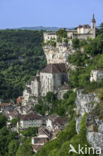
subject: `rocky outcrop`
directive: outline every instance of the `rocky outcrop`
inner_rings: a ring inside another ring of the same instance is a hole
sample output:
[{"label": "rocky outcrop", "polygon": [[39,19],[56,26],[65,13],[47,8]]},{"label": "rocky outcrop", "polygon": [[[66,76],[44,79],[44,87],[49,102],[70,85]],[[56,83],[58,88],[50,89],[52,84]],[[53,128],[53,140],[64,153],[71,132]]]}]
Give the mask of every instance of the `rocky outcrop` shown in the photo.
[{"label": "rocky outcrop", "polygon": [[77,133],[79,133],[80,127],[80,123],[82,118],[85,113],[89,113],[96,107],[99,102],[99,98],[97,97],[95,93],[91,93],[85,94],[84,95],[83,90],[79,90],[77,91],[76,106],[77,107],[76,114],[77,114],[76,121],[76,129]]},{"label": "rocky outcrop", "polygon": [[86,124],[87,128],[87,133],[86,135],[88,143],[93,147],[98,150],[98,148],[101,149],[102,155],[103,153],[103,118],[102,116],[98,116],[98,115],[94,113],[94,110],[99,107],[100,100],[94,92],[86,94],[83,93],[83,90],[79,90],[78,92],[77,90],[76,106],[77,106],[76,114],[77,112],[76,123],[76,130],[78,134],[80,130],[80,123],[82,118],[85,113],[88,113]]},{"label": "rocky outcrop", "polygon": [[68,63],[68,59],[69,55],[73,54],[74,52],[75,54],[75,49],[74,49],[69,45],[71,44],[61,43],[57,43],[56,47],[55,47],[48,45],[44,46],[43,49],[46,56],[47,62],[48,64],[52,64],[55,63],[53,64],[58,63],[66,63],[67,64]]},{"label": "rocky outcrop", "polygon": [[103,119],[99,119],[98,117],[91,114],[89,114],[89,116],[87,118],[87,139],[89,144],[96,149],[98,149],[98,146],[101,150],[103,155]]}]

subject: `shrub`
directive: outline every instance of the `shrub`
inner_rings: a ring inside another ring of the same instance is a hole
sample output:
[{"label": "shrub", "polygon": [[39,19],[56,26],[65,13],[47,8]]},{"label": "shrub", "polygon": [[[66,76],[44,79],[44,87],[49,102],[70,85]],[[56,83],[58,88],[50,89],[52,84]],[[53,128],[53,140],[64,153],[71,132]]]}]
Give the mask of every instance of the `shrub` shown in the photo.
[{"label": "shrub", "polygon": [[75,48],[79,48],[80,46],[80,40],[76,38],[72,40],[72,46]]}]

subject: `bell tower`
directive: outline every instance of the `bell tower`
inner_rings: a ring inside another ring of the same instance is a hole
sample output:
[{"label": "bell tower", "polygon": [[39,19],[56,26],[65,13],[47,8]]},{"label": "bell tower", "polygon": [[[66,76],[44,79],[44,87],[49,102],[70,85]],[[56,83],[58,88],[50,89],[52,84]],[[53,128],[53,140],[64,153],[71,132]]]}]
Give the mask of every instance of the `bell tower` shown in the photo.
[{"label": "bell tower", "polygon": [[91,29],[93,34],[93,38],[97,37],[96,36],[96,22],[94,14],[93,14],[91,26]]}]

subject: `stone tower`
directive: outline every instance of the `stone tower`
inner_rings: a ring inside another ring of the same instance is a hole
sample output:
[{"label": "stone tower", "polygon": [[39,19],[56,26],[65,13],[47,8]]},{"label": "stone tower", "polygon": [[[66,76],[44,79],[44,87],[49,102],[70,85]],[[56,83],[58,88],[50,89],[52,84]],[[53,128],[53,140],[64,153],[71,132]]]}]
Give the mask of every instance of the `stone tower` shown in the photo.
[{"label": "stone tower", "polygon": [[93,38],[97,37],[96,36],[96,22],[94,14],[93,14],[91,26],[92,31],[93,35]]}]

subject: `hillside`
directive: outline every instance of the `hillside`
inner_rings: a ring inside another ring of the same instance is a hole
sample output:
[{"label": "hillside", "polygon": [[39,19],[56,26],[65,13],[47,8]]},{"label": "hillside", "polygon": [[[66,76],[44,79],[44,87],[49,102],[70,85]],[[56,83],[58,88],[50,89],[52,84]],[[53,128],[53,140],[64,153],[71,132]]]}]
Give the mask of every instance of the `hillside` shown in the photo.
[{"label": "hillside", "polygon": [[25,85],[37,71],[38,70],[42,69],[46,62],[42,48],[42,45],[41,45],[43,38],[43,33],[42,31],[38,32],[39,31],[15,30],[2,30],[4,31],[0,31],[0,99],[2,99],[7,101],[8,100],[17,98],[20,95],[22,95],[22,92],[25,86]]},{"label": "hillside", "polygon": [[[31,137],[36,135],[36,131],[37,131],[34,127],[23,131],[22,133],[26,137],[22,137],[18,134],[6,128],[6,118],[0,114],[0,135],[1,139],[0,154],[4,156],[8,155],[23,156],[76,156],[80,155],[93,156],[98,156],[98,153],[92,154],[93,153],[88,154],[88,150],[85,155],[85,147],[97,147],[98,145],[103,148],[103,90],[103,76],[100,80],[92,82],[90,80],[92,71],[98,71],[103,72],[103,34],[99,30],[96,39],[78,40],[77,38],[72,40],[72,45],[76,52],[69,56],[68,60],[69,66],[68,70],[69,76],[69,90],[64,94],[63,99],[58,99],[56,94],[52,92],[48,92],[46,96],[38,98],[38,102],[33,109],[40,114],[45,115],[47,111],[49,115],[55,113],[62,117],[68,117],[68,125],[64,130],[59,132],[56,138],[46,143],[38,152],[34,154],[31,143]],[[42,32],[17,31],[13,31],[17,34],[19,32],[20,37],[26,33],[26,36],[30,33],[30,39],[28,35],[28,40],[25,41],[23,36],[22,43],[19,37],[19,49],[20,47],[19,55],[16,51],[16,55],[3,55],[3,51],[1,56],[4,64],[3,69],[1,71],[1,82],[3,83],[1,90],[5,88],[3,85],[11,89],[11,83],[13,88],[13,89],[12,96],[17,97],[14,94],[14,90],[19,96],[18,87],[22,92],[23,88],[19,88],[20,86],[24,87],[26,82],[30,80],[37,70],[41,69],[45,64],[44,55],[41,46],[42,36]],[[27,53],[21,50],[21,44],[23,47],[32,42],[35,43],[31,39],[32,35],[37,37],[35,40],[39,40],[35,44],[34,51],[36,56],[42,56],[41,60],[37,59],[37,57],[33,57],[34,53]],[[84,151],[79,154],[77,153],[69,153],[71,143],[78,152],[78,145],[80,144]],[[6,43],[8,40],[8,48],[10,48],[10,41],[12,37],[10,37],[7,41],[5,37]],[[12,91],[4,89],[3,95],[8,95],[8,91]],[[17,122],[15,117],[12,121],[13,123]],[[29,59],[30,60],[27,62],[24,65],[24,62]],[[39,47],[38,53],[35,49]],[[15,54],[15,51],[12,51],[12,54]],[[37,38],[41,36],[41,40]],[[13,43],[15,43],[15,39],[13,39]],[[35,60],[33,65],[33,62],[28,63],[32,61]],[[71,66],[76,67],[72,69]],[[17,88],[14,87],[18,84]],[[6,51],[4,46],[4,52]],[[12,34],[11,30],[10,35]],[[5,65],[6,61],[7,65]],[[19,76],[22,75],[22,77]]]},{"label": "hillside", "polygon": [[[86,144],[89,148],[92,144],[93,147],[98,145],[98,146],[102,148],[102,134],[102,130],[99,128],[102,122],[103,116],[102,111],[103,113],[103,79],[100,80],[95,82],[90,82],[90,75],[91,71],[95,70],[99,71],[103,71],[103,34],[99,32],[99,34],[96,38],[92,40],[88,38],[87,42],[86,40],[81,41],[77,39],[73,39],[73,47],[75,48],[76,52],[76,53],[70,56],[68,60],[70,64],[75,66],[75,70],[73,70],[69,69],[68,71],[70,75],[70,79],[69,84],[72,91],[68,91],[64,96],[64,98],[60,101],[52,101],[52,103],[55,107],[54,110],[50,110],[62,116],[70,115],[69,116],[69,120],[67,128],[63,131],[59,133],[57,138],[47,143],[44,147],[40,149],[36,156],[43,156],[41,155],[50,156],[63,156],[61,155],[68,156],[76,156],[79,154],[73,153],[69,153],[70,148],[69,145],[71,144],[76,148],[74,149],[78,150],[78,144],[79,144],[84,148],[83,151],[85,150],[85,146]],[[96,125],[96,120],[100,121]],[[84,155],[81,151],[80,155]],[[92,156],[92,153],[91,154],[87,154],[85,155],[90,155]],[[79,134],[77,134],[78,130],[79,128]],[[94,155],[98,155],[97,153],[93,154]],[[37,110],[39,112],[40,112],[38,108]],[[100,135],[101,137],[97,137]],[[73,91],[75,90],[76,92]]]}]

